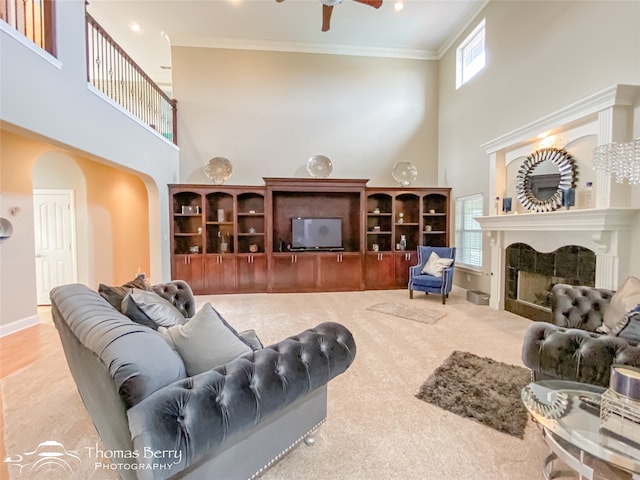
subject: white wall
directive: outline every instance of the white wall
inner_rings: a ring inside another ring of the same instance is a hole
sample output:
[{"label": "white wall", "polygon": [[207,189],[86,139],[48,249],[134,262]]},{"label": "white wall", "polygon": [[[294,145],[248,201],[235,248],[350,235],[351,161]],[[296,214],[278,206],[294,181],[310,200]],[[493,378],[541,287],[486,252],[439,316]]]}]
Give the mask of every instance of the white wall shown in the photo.
[{"label": "white wall", "polygon": [[[481,145],[616,84],[640,84],[640,2],[592,1],[588,2],[540,1],[491,1],[460,37],[461,42],[482,18],[486,18],[486,46],[488,53],[487,67],[476,77],[459,89],[455,90],[455,50],[457,41],[440,61],[439,118],[439,167],[440,183],[452,185],[454,197],[484,192],[486,201],[485,212],[489,215],[493,200],[489,188],[489,160]],[[484,250],[484,272],[480,275],[456,275],[456,282],[464,287],[489,291],[490,250],[486,244]],[[640,276],[640,259],[636,254],[633,271]],[[636,121],[635,136],[640,134],[640,124]]]},{"label": "white wall", "polygon": [[[151,275],[157,279],[168,279],[170,275],[168,223],[168,192],[166,184],[178,182],[178,149],[148,127],[142,124],[88,87],[86,78],[85,27],[85,2],[81,0],[56,1],[57,58],[52,57],[31,44],[4,23],[0,21],[0,88],[2,129],[44,142],[91,159],[137,172],[155,194],[149,197],[149,210],[155,214],[150,219]],[[35,264],[33,256],[33,225],[29,229],[20,228],[12,242],[23,246],[18,255],[7,241],[0,244],[2,278],[11,278],[13,283],[27,290],[35,290]],[[35,314],[35,302],[26,311],[23,307],[11,308],[12,304],[25,301],[2,287],[0,298],[4,313],[11,311],[0,320],[3,325]],[[8,205],[23,200],[20,195],[5,194],[4,190],[11,190],[11,179],[2,179],[3,191],[0,216],[6,216]],[[32,218],[32,212],[25,211],[22,219]],[[10,266],[20,264],[19,270]],[[20,161],[15,158],[1,161]],[[22,183],[26,179],[14,179]]]},{"label": "white wall", "polygon": [[175,47],[171,50],[174,92],[179,101],[180,170],[182,182],[211,183],[204,173],[204,165],[213,156],[229,157],[235,168],[229,184],[263,185],[262,177],[309,177],[306,167],[307,160],[314,154],[327,155],[335,164],[331,178],[367,178],[374,186],[397,186],[390,173],[396,161],[410,161],[418,167],[418,176],[414,186],[437,186],[437,62],[431,61],[293,53]]}]

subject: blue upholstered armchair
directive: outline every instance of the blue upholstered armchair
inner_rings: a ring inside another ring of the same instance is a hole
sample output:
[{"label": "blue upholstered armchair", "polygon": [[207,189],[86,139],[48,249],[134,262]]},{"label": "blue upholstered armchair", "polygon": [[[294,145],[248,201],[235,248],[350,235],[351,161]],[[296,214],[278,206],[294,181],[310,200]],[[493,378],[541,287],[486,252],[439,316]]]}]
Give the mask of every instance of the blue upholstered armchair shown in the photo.
[{"label": "blue upholstered armchair", "polygon": [[[442,298],[442,303],[445,304],[449,293],[452,287],[455,259],[455,247],[440,247],[418,246],[418,264],[414,266],[410,267],[408,288],[410,298],[412,299],[414,290],[432,293],[441,294]],[[442,259],[452,259],[451,265],[442,268],[441,272],[441,276],[437,276],[423,272],[425,265],[433,252]]]}]

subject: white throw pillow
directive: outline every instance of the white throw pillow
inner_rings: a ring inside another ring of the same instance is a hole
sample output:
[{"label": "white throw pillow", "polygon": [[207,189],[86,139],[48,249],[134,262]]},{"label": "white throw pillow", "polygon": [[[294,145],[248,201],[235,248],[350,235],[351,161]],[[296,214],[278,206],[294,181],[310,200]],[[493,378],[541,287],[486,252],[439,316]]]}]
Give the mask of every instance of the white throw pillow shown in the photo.
[{"label": "white throw pillow", "polygon": [[607,307],[604,314],[602,330],[615,335],[624,327],[626,323],[625,316],[640,303],[640,280],[630,275],[621,286],[614,294],[609,305]]},{"label": "white throw pillow", "polygon": [[438,256],[435,252],[432,252],[429,257],[422,270],[422,273],[438,277],[442,277],[442,271],[453,263],[453,259],[447,258],[442,258]]},{"label": "white throw pillow", "polygon": [[209,370],[233,360],[238,357],[253,351],[249,346],[240,339],[237,333],[218,313],[208,302],[185,325],[178,325],[168,328],[160,327],[159,331],[171,346],[182,358],[188,375],[192,376]]}]

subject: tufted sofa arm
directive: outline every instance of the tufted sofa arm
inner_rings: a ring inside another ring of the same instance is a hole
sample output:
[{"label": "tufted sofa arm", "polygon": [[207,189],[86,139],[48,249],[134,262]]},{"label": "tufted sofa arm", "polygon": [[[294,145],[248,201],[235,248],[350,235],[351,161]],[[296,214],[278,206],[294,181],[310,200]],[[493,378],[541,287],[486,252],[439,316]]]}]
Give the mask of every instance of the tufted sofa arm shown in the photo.
[{"label": "tufted sofa arm", "polygon": [[554,324],[562,327],[573,328],[577,328],[588,331],[595,331],[603,322],[604,313],[610,302],[612,297],[615,292],[611,290],[582,286],[574,286],[563,284],[555,284],[552,289],[552,320]]},{"label": "tufted sofa arm", "polygon": [[532,370],[535,380],[556,378],[570,380],[598,385],[605,387],[609,386],[610,370],[613,364],[623,364],[640,368],[640,346],[631,343],[623,338],[589,332],[578,329],[569,329],[542,322],[535,322],[527,330],[523,344],[522,359],[524,364]]},{"label": "tufted sofa arm", "polygon": [[167,300],[175,306],[182,314],[186,318],[192,318],[195,314],[195,298],[191,288],[188,283],[182,280],[174,280],[167,283],[162,283],[151,286],[151,288],[154,292]]},{"label": "tufted sofa arm", "polygon": [[128,410],[129,423],[134,446],[137,451],[176,452],[161,458],[139,458],[142,463],[163,464],[164,468],[149,469],[154,478],[167,478],[189,467],[235,434],[251,428],[265,418],[325,384],[348,368],[354,360],[356,349],[355,342],[350,332],[340,324],[327,322],[275,344],[246,355],[215,369],[178,381],[159,390]]}]

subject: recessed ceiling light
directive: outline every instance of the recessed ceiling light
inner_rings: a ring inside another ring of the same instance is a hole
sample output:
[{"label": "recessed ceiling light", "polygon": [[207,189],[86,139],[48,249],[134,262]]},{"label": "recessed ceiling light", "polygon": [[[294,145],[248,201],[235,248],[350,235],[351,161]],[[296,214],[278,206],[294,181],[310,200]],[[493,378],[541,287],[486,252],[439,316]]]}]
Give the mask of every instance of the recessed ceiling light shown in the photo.
[{"label": "recessed ceiling light", "polygon": [[132,31],[137,32],[141,32],[142,30],[140,25],[136,22],[133,22],[129,24],[129,25]]},{"label": "recessed ceiling light", "polygon": [[399,0],[394,3],[394,7],[395,11],[401,11],[404,7],[404,5],[402,1]]}]

